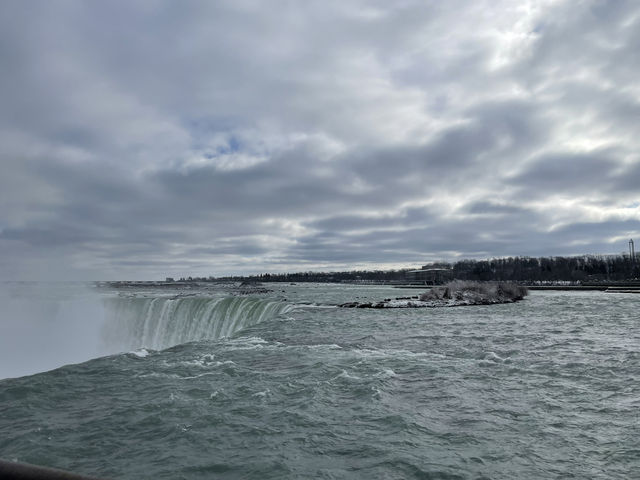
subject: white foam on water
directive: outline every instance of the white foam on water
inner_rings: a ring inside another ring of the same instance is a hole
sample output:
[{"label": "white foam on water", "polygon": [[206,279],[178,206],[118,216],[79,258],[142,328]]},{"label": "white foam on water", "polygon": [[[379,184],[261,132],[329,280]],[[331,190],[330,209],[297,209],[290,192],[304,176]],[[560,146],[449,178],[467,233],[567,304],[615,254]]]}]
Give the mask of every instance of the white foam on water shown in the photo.
[{"label": "white foam on water", "polygon": [[496,354],[495,352],[490,351],[485,354],[484,358],[485,360],[489,360],[500,363],[504,363],[505,362],[505,358],[503,358]]},{"label": "white foam on water", "polygon": [[320,304],[312,303],[310,304],[301,304],[297,305],[297,308],[304,308],[323,309],[333,309],[340,308],[336,305],[332,305]]},{"label": "white foam on water", "polygon": [[385,369],[385,370],[378,372],[375,376],[379,378],[388,378],[395,377],[396,375],[396,373],[391,369]]},{"label": "white foam on water", "polygon": [[361,380],[361,378],[357,376],[350,374],[345,370],[342,370],[341,373],[331,379],[333,380],[340,379],[353,380],[357,381]]},{"label": "white foam on water", "polygon": [[308,348],[312,350],[342,350],[342,347],[336,344],[318,344],[316,345],[309,345]]},{"label": "white foam on water", "polygon": [[177,362],[167,362],[164,364],[171,367],[176,366],[192,367],[203,368],[214,368],[226,365],[235,365],[235,362],[230,360],[222,361],[215,361],[209,360],[195,359],[193,360],[189,360]]},{"label": "white foam on water", "polygon": [[408,350],[398,349],[354,349],[353,351],[356,355],[367,358],[400,358],[404,357],[417,358],[447,358],[443,355],[424,352],[413,352]]},{"label": "white foam on water", "polygon": [[129,353],[136,356],[136,357],[143,358],[144,358],[148,356],[150,352],[146,349],[145,348],[141,348],[130,352]]}]

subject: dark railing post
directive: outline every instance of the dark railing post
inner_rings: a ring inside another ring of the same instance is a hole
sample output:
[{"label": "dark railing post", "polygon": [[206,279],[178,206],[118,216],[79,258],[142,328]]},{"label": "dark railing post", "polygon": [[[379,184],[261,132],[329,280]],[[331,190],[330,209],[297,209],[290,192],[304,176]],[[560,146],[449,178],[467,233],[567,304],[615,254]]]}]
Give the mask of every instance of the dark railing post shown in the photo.
[{"label": "dark railing post", "polygon": [[99,480],[95,477],[90,477],[72,473],[61,470],[51,468],[0,460],[0,479],[5,480]]}]

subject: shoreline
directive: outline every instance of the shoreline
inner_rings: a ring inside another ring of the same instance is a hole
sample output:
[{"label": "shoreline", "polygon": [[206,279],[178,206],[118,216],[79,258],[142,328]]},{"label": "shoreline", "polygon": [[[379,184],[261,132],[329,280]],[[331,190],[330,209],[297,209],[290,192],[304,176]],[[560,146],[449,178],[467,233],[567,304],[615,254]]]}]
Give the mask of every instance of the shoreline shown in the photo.
[{"label": "shoreline", "polygon": [[[635,282],[631,283],[613,283],[597,284],[575,285],[539,285],[521,284],[529,290],[546,291],[602,291],[624,293],[640,293],[640,283]],[[146,287],[157,288],[177,288],[175,287],[190,288],[204,285],[223,284],[227,285],[238,282],[202,282],[190,281],[182,282],[178,281],[174,282],[158,281],[93,281],[93,286],[100,287],[108,286],[114,288],[142,288]],[[348,285],[357,285],[384,286],[398,289],[423,290],[427,290],[440,285],[409,284],[387,283],[333,282],[297,282],[300,283],[312,283]],[[289,283],[287,282],[263,282],[263,288],[271,284]]]},{"label": "shoreline", "polygon": [[[547,290],[552,291],[603,291],[625,293],[640,293],[640,285],[636,284],[620,284],[598,285],[524,285],[527,289],[543,291]],[[393,285],[394,288],[405,289],[429,289],[433,287],[432,285]]]}]

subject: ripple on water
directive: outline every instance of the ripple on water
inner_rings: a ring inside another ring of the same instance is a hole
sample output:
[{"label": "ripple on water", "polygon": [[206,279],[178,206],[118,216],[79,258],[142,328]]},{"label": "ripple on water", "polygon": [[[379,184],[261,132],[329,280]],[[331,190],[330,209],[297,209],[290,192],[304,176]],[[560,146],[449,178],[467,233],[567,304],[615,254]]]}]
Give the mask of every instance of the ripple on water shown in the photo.
[{"label": "ripple on water", "polygon": [[[233,338],[183,344],[164,350],[141,350],[94,360],[29,377],[0,381],[0,451],[3,457],[45,463],[85,473],[122,478],[426,478],[630,478],[640,469],[635,416],[640,404],[635,386],[640,383],[640,355],[633,340],[640,338],[640,327],[627,310],[639,307],[637,300],[622,298],[617,304],[602,296],[537,293],[519,305],[424,311],[370,312],[330,308],[301,308],[287,312],[287,318],[252,325]],[[324,300],[343,295],[343,288],[319,292]],[[360,287],[363,299],[375,294]]]}]

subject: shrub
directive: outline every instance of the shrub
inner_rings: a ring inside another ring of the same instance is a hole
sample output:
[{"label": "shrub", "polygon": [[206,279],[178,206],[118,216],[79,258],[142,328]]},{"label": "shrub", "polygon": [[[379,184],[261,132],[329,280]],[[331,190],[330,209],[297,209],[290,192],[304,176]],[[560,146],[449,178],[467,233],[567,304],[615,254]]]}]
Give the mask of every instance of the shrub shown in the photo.
[{"label": "shrub", "polygon": [[425,301],[446,300],[451,299],[462,300],[466,298],[474,302],[483,303],[489,302],[494,303],[504,302],[520,300],[529,293],[527,288],[510,282],[484,282],[455,280],[443,286],[435,287],[419,296],[421,301]]}]

